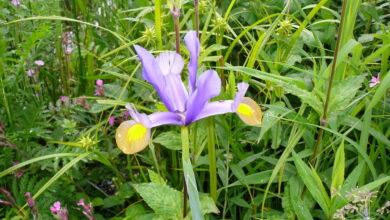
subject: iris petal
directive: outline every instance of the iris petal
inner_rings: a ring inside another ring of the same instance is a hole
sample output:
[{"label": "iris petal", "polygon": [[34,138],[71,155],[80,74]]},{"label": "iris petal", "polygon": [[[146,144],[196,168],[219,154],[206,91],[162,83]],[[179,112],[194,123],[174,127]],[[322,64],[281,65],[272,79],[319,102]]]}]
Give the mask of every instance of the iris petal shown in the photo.
[{"label": "iris petal", "polygon": [[180,112],[184,112],[187,99],[188,99],[188,94],[185,88],[180,75],[184,65],[184,63],[180,55],[175,52],[169,51],[171,52],[164,52],[159,55],[156,59],[161,71],[164,76],[165,81],[166,85],[162,90],[165,95],[169,98],[173,108],[169,110],[171,111]]},{"label": "iris petal", "polygon": [[233,100],[226,100],[224,101],[218,101],[207,103],[202,110],[196,117],[193,121],[193,122],[210,116],[234,112],[232,108]]},{"label": "iris petal", "polygon": [[167,95],[165,91],[166,85],[166,81],[160,69],[160,67],[153,55],[150,52],[143,48],[137,45],[133,45],[140,59],[143,66],[142,74],[144,79],[153,85],[160,97],[163,102],[169,111],[175,111],[174,106],[168,94]]},{"label": "iris petal", "polygon": [[185,122],[186,125],[192,123],[197,116],[202,110],[208,101],[213,98],[219,95],[221,88],[221,81],[217,73],[213,70],[207,70],[199,77],[196,90],[191,95],[187,103],[187,112]]},{"label": "iris petal", "polygon": [[253,126],[257,126],[261,125],[262,121],[262,113],[261,109],[257,103],[253,100],[251,98],[245,97],[241,99],[241,101],[236,110],[236,112],[242,121],[249,125]]},{"label": "iris petal", "polygon": [[143,150],[149,144],[150,136],[150,129],[144,126],[143,124],[135,122],[136,121],[130,120],[132,121],[126,121],[122,122],[118,128],[117,128],[115,136],[116,142],[118,146],[122,151],[123,153],[128,154],[134,154],[139,152]]},{"label": "iris petal", "polygon": [[195,89],[196,83],[196,79],[198,67],[198,61],[200,46],[199,40],[195,31],[189,31],[184,38],[186,46],[188,49],[190,53],[190,61],[188,67],[187,66],[189,73],[188,72],[189,81],[189,93],[191,94]]},{"label": "iris petal", "polygon": [[151,122],[150,128],[155,127],[162,125],[177,125],[182,126],[183,124],[181,116],[179,114],[170,112],[157,112],[148,116],[148,117]]}]

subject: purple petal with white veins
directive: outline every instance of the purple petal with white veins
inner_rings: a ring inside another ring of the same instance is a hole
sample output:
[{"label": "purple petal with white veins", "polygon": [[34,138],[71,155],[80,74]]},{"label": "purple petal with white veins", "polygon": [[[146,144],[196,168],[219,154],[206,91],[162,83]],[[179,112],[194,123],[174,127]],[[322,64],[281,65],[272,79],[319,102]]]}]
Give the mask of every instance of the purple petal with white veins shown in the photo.
[{"label": "purple petal with white veins", "polygon": [[164,52],[159,55],[156,59],[162,73],[166,82],[166,86],[163,91],[166,96],[169,97],[169,101],[173,107],[170,111],[180,112],[184,112],[187,99],[188,99],[188,94],[185,88],[180,75],[184,65],[184,63],[180,55],[174,52]]},{"label": "purple petal with white veins", "polygon": [[198,67],[198,61],[200,46],[199,40],[195,31],[189,31],[184,38],[186,46],[188,49],[190,53],[190,61],[188,67],[187,66],[189,73],[188,72],[189,79],[189,92],[190,94],[194,92],[196,84],[196,78]]},{"label": "purple petal with white veins", "polygon": [[232,107],[233,103],[233,100],[226,100],[224,101],[218,101],[207,103],[206,104],[202,110],[195,118],[193,121],[193,122],[210,116],[228,113],[233,113],[234,111]]},{"label": "purple petal with white veins", "polygon": [[167,75],[171,74],[180,75],[181,72],[184,66],[184,63],[182,58],[180,55],[173,51],[162,52],[159,56],[155,57],[157,62],[160,67],[161,73],[166,76]]},{"label": "purple petal with white veins", "polygon": [[157,112],[148,116],[149,120],[151,121],[150,128],[151,128],[163,125],[177,125],[182,126],[183,124],[182,117],[178,114],[170,112]]},{"label": "purple petal with white veins", "polygon": [[249,84],[244,82],[242,82],[237,84],[238,91],[237,91],[235,96],[233,105],[232,107],[234,111],[237,109],[242,99],[245,95],[246,92],[249,87]]},{"label": "purple petal with white veins", "polygon": [[203,109],[206,103],[212,98],[218,96],[221,90],[221,81],[217,73],[213,70],[206,70],[199,78],[197,84],[198,84],[196,89],[191,95],[187,103],[187,110],[185,122],[186,125],[192,123],[197,116]]},{"label": "purple petal with white veins", "polygon": [[133,45],[140,59],[143,66],[142,74],[144,79],[153,85],[163,102],[169,111],[175,111],[170,100],[168,95],[165,93],[166,83],[164,76],[161,71],[158,63],[154,57],[150,52],[143,48],[137,45]]},{"label": "purple petal with white veins", "polygon": [[139,114],[134,105],[134,104],[127,103],[125,107],[127,108],[130,115],[132,119],[138,123],[139,123],[141,119],[139,118]]},{"label": "purple petal with white veins", "polygon": [[143,124],[145,127],[150,128],[151,124],[151,122],[147,115],[143,113],[139,113],[136,109],[134,105],[134,104],[130,103],[132,104],[127,103],[129,104],[126,104],[126,108],[127,108],[130,115],[135,122]]}]

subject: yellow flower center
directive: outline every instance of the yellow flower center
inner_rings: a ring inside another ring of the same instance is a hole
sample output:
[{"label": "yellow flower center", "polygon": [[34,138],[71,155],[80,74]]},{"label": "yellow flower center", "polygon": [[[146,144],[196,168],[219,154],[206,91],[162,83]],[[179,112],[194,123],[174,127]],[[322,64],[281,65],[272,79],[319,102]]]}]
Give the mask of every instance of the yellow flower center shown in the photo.
[{"label": "yellow flower center", "polygon": [[140,123],[136,123],[138,124],[135,124],[128,129],[128,134],[129,140],[130,142],[135,141],[137,141],[145,137],[146,131],[147,133],[147,128],[141,124]]},{"label": "yellow flower center", "polygon": [[237,112],[242,115],[245,116],[250,116],[254,114],[253,110],[252,109],[249,105],[242,103],[240,103],[237,109]]}]

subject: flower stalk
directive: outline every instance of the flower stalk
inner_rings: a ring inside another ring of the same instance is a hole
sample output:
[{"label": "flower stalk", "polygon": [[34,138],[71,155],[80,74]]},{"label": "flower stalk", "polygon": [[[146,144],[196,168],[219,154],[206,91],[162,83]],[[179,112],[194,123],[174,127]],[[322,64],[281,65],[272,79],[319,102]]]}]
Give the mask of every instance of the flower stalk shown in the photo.
[{"label": "flower stalk", "polygon": [[179,8],[175,5],[173,5],[171,12],[173,18],[175,34],[175,38],[176,52],[178,54],[180,54],[180,29],[179,22],[180,12],[180,8]]},{"label": "flower stalk", "polygon": [[199,38],[199,0],[194,0],[195,10],[195,17],[196,33],[197,37]]}]

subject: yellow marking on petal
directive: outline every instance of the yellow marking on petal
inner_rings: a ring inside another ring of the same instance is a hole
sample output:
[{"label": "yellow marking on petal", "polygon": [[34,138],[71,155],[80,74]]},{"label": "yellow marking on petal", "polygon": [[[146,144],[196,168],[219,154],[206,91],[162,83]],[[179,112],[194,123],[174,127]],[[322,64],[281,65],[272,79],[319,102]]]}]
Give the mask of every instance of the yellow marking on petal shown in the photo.
[{"label": "yellow marking on petal", "polygon": [[147,128],[141,124],[140,123],[136,123],[138,124],[135,124],[128,129],[128,134],[129,140],[130,142],[135,141],[137,141],[143,138],[144,138],[145,135],[147,131]]},{"label": "yellow marking on petal", "polygon": [[123,153],[128,154],[134,154],[139,152],[146,148],[149,143],[150,137],[150,130],[140,123],[136,123],[136,122],[132,120],[133,121],[125,121],[120,124],[116,131],[115,137],[117,145]]},{"label": "yellow marking on petal", "polygon": [[237,113],[238,113],[244,116],[249,116],[253,115],[254,112],[253,111],[249,105],[242,103],[240,103],[237,109]]},{"label": "yellow marking on petal", "polygon": [[238,107],[236,111],[236,112],[242,121],[249,125],[253,126],[257,126],[261,125],[262,121],[262,113],[261,109],[257,103],[253,100],[247,97],[244,97]]}]

